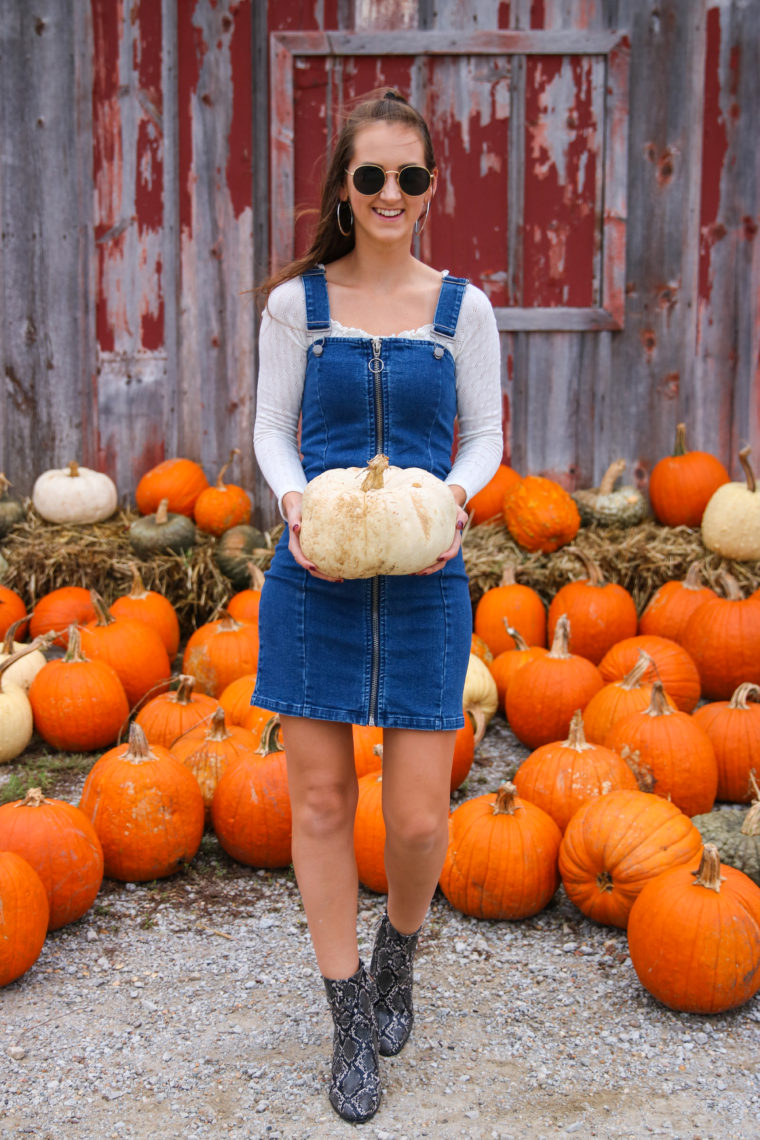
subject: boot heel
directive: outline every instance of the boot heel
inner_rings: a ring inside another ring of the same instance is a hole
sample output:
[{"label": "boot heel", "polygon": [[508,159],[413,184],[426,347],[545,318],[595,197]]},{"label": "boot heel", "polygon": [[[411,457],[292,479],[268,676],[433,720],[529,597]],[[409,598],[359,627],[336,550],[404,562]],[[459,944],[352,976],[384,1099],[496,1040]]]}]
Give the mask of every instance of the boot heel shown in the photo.
[{"label": "boot heel", "polygon": [[374,1009],[375,987],[373,982],[361,962],[357,971],[351,978],[338,980],[323,978],[334,1024],[332,1079],[329,1095],[331,1105],[342,1118],[353,1123],[361,1123],[371,1118],[379,1107],[380,1093],[377,1023]]}]

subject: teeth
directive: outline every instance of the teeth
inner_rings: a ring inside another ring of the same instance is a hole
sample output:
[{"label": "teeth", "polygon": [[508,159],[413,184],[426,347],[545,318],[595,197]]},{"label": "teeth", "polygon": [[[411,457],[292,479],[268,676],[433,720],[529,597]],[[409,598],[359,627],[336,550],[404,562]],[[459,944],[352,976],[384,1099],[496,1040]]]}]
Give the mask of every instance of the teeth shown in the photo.
[{"label": "teeth", "polygon": [[384,210],[377,207],[377,212],[382,216],[391,217],[395,217],[401,215],[402,211],[400,210]]}]

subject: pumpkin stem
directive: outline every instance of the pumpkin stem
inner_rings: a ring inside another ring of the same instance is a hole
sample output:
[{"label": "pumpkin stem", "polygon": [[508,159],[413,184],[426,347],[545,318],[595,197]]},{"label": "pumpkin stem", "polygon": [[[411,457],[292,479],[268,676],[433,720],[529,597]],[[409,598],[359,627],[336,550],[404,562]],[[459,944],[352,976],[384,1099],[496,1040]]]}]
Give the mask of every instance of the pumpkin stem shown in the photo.
[{"label": "pumpkin stem", "polygon": [[749,711],[748,699],[753,699],[760,702],[760,686],[750,682],[746,682],[739,685],[733,693],[727,707],[736,710]]},{"label": "pumpkin stem", "polygon": [[361,485],[361,490],[365,492],[382,489],[384,484],[384,473],[389,465],[389,461],[386,455],[379,453],[369,462],[366,475]]},{"label": "pumpkin stem", "polygon": [[515,564],[511,562],[506,562],[503,568],[501,577],[499,582],[499,586],[508,586],[516,584],[515,570],[516,570]]},{"label": "pumpkin stem", "polygon": [[156,526],[162,526],[167,524],[169,511],[168,512],[169,501],[167,497],[160,500],[157,510],[154,515],[153,521]]},{"label": "pumpkin stem", "polygon": [[134,721],[130,724],[127,750],[121,759],[134,764],[142,764],[155,759],[144,731],[140,725]]},{"label": "pumpkin stem", "polygon": [[267,723],[261,735],[259,746],[255,751],[257,754],[265,757],[274,752],[283,751],[283,746],[281,734],[281,724],[279,714],[274,714]]},{"label": "pumpkin stem", "polygon": [[572,553],[578,556],[584,564],[587,572],[587,580],[589,585],[596,587],[603,587],[606,583],[599,565],[583,550],[574,546],[568,546],[565,548],[567,553]]},{"label": "pumpkin stem", "polygon": [[564,742],[563,747],[567,747],[579,752],[587,750],[592,750],[595,746],[586,740],[582,711],[580,708],[574,712],[570,723],[567,740]]},{"label": "pumpkin stem", "polygon": [[555,627],[551,650],[548,655],[553,658],[558,658],[565,659],[570,657],[569,649],[570,623],[567,614],[562,614],[558,619]]},{"label": "pumpkin stem", "polygon": [[632,771],[639,787],[640,791],[649,793],[653,792],[656,781],[651,767],[641,763],[639,750],[631,750],[627,744],[623,744],[620,754],[621,757]]},{"label": "pumpkin stem", "polygon": [[720,570],[718,574],[719,581],[723,587],[726,599],[732,601],[739,601],[743,600],[743,594],[736,579],[731,574],[724,570]]},{"label": "pumpkin stem", "polygon": [[692,885],[701,886],[719,893],[721,889],[720,885],[724,880],[720,873],[720,858],[717,846],[712,843],[706,843],[704,847],[700,864],[697,870],[691,873],[696,877]]},{"label": "pumpkin stem", "polygon": [[217,612],[217,620],[219,623],[219,629],[226,632],[238,630],[242,627],[242,623],[239,622],[225,609],[221,606]]},{"label": "pumpkin stem", "polygon": [[230,738],[232,734],[227,727],[226,722],[225,710],[221,706],[214,711],[211,718],[210,725],[205,739],[209,741],[220,742]]},{"label": "pumpkin stem", "polygon": [[240,454],[240,448],[232,448],[230,452],[229,458],[219,471],[215,485],[216,489],[223,490],[225,489],[225,485],[223,482],[223,477],[228,469],[231,465],[235,457]]},{"label": "pumpkin stem", "polygon": [[477,746],[482,740],[485,734],[487,726],[486,717],[481,707],[475,706],[464,710],[466,715],[471,718],[474,734],[474,745]]},{"label": "pumpkin stem", "polygon": [[626,466],[626,461],[622,458],[614,461],[609,465],[600,482],[598,489],[598,495],[601,496],[609,495],[613,490],[615,482],[622,474]]},{"label": "pumpkin stem", "polygon": [[18,807],[38,807],[42,806],[47,802],[40,787],[35,787],[28,790],[23,800],[18,801],[15,806]]},{"label": "pumpkin stem", "polygon": [[68,643],[66,652],[64,658],[64,662],[84,662],[89,660],[84,654],[81,647],[81,638],[80,627],[72,623],[68,628]]},{"label": "pumpkin stem", "polygon": [[132,574],[132,581],[129,596],[135,599],[141,599],[147,596],[148,592],[145,587],[138,567],[135,562],[131,562],[127,565]]},{"label": "pumpkin stem", "polygon": [[178,678],[178,686],[175,696],[175,703],[185,706],[191,703],[192,695],[196,679],[193,675],[185,674],[180,674]]},{"label": "pumpkin stem", "polygon": [[79,466],[77,460],[71,460],[68,465],[68,476],[74,478],[79,476]]},{"label": "pumpkin stem", "polygon": [[652,717],[674,715],[675,710],[668,704],[663,686],[661,681],[655,680],[652,686],[652,693],[648,707],[644,710],[644,714]]},{"label": "pumpkin stem", "polygon": [[507,633],[515,641],[515,649],[522,652],[527,651],[530,647],[519,631],[515,628],[509,625],[509,618],[503,618],[504,627]]},{"label": "pumpkin stem", "polygon": [[757,485],[754,472],[749,462],[749,456],[752,449],[748,446],[739,450],[739,459],[745,474],[747,485],[747,489],[754,494]]},{"label": "pumpkin stem", "polygon": [[496,797],[493,806],[493,814],[508,814],[512,815],[522,806],[515,802],[516,798],[517,790],[514,784],[508,781],[504,781],[500,786],[496,793]]},{"label": "pumpkin stem", "polygon": [[32,614],[28,613],[8,626],[0,651],[5,655],[9,655],[14,652],[15,632],[19,626],[25,623],[31,618]]},{"label": "pumpkin stem", "polygon": [[681,456],[686,454],[686,427],[685,423],[679,423],[676,427],[675,443],[674,445],[673,456]]},{"label": "pumpkin stem", "polygon": [[639,653],[637,660],[628,674],[627,673],[620,683],[620,688],[629,691],[641,687],[642,680],[651,668],[655,675],[657,675],[657,669],[655,663],[651,657],[643,648]]},{"label": "pumpkin stem", "polygon": [[[756,836],[760,835],[760,799],[758,798],[747,811],[741,829],[742,834],[750,836]],[[749,776],[754,785],[754,795],[760,797],[760,791],[758,791],[757,784],[753,777],[753,772]]]},{"label": "pumpkin stem", "polygon": [[681,584],[685,589],[697,590],[701,589],[703,585],[701,573],[702,565],[701,560],[696,560],[689,565],[684,579]]},{"label": "pumpkin stem", "polygon": [[259,566],[252,561],[247,561],[247,568],[250,579],[250,589],[261,591],[265,581],[263,572]]},{"label": "pumpkin stem", "polygon": [[98,627],[106,626],[115,622],[116,620],[108,609],[104,600],[98,592],[91,588],[90,593],[91,602],[96,613],[96,623]]}]

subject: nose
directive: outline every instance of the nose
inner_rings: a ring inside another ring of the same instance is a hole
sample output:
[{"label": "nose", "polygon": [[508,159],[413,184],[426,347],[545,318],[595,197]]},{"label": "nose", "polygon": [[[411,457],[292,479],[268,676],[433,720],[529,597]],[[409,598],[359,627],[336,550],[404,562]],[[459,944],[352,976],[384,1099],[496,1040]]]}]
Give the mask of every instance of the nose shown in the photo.
[{"label": "nose", "polygon": [[390,200],[396,200],[400,198],[402,194],[398,182],[398,174],[394,172],[390,171],[386,173],[386,179],[381,192],[381,196]]}]

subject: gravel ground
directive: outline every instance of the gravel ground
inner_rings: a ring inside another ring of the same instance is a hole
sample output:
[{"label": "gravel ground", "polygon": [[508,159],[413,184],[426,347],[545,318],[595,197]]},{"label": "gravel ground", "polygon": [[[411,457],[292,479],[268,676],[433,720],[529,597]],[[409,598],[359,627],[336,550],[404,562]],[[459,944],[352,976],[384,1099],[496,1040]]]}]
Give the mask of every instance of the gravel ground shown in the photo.
[{"label": "gravel ground", "polygon": [[[332,1027],[292,872],[253,871],[229,861],[210,835],[190,868],[161,883],[127,886],[106,881],[93,909],[79,922],[50,935],[34,968],[0,994],[0,1137],[42,1140],[194,1140],[346,1137],[356,1132],[335,1115],[326,1098]],[[568,1134],[601,1138],[661,1136],[747,1140],[760,1137],[760,996],[738,1011],[714,1017],[679,1015],[660,1007],[639,985],[628,956],[625,934],[585,920],[560,890],[548,908],[534,919],[511,923],[478,922],[454,912],[437,894],[417,952],[416,1027],[402,1056],[383,1060],[384,1094],[379,1112],[361,1131],[374,1140],[415,1140],[419,1137],[537,1138]],[[526,754],[499,717],[491,726],[460,798],[495,789]],[[385,900],[362,891],[358,928],[366,961]],[[77,803],[79,787],[73,783],[52,793]]]}]

